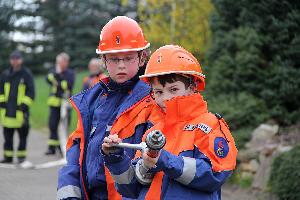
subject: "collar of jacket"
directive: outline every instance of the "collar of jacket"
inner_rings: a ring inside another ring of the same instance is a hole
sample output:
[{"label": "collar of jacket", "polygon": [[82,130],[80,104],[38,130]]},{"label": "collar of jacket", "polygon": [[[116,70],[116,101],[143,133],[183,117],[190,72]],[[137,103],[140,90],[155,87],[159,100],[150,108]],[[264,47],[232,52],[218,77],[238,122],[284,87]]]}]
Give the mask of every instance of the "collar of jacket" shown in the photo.
[{"label": "collar of jacket", "polygon": [[[72,105],[77,108],[78,108],[78,113],[83,116],[88,116],[92,113],[94,108],[97,107],[97,100],[100,94],[102,97],[107,91],[108,89],[106,85],[108,82],[108,78],[103,79],[105,80],[101,80],[101,82],[93,87],[87,90],[82,91],[82,92],[71,97],[70,99],[73,103]],[[127,111],[134,107],[136,103],[137,103],[147,96],[150,92],[150,86],[143,81],[139,80],[134,86],[132,90],[129,94],[124,100],[121,106],[117,115],[117,118],[122,114]]]},{"label": "collar of jacket", "polygon": [[204,113],[208,112],[207,108],[207,104],[200,93],[196,93],[191,95],[185,96],[176,97],[170,100],[166,101],[166,113],[165,117],[166,121],[166,124],[173,124],[179,122],[187,121],[195,118]]},{"label": "collar of jacket", "polygon": [[135,79],[131,79],[123,83],[118,83],[114,81],[111,79],[109,79],[109,81],[107,85],[106,85],[108,89],[108,92],[116,92],[129,93],[127,92],[131,91],[138,81],[138,78],[137,80]]}]

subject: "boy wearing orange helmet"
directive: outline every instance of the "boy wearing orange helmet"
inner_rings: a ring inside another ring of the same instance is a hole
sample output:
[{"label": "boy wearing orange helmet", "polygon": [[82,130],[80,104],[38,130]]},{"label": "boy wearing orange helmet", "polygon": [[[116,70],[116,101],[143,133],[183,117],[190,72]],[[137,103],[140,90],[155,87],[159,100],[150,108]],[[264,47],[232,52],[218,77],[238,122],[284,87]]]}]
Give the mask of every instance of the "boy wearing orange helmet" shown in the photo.
[{"label": "boy wearing orange helmet", "polygon": [[[147,129],[151,127],[155,120],[151,118],[150,113],[147,109],[151,107],[150,87],[144,82],[139,80],[139,75],[143,74],[143,67],[147,54],[146,50],[150,45],[145,39],[142,31],[136,21],[124,16],[119,16],[109,21],[103,28],[101,32],[99,45],[96,51],[101,57],[110,76],[104,79],[92,87],[72,97],[70,101],[77,113],[78,117],[77,129],[70,136],[67,145],[67,164],[59,171],[57,199],[91,199],[95,200],[99,199],[121,199],[121,196],[116,192],[113,181],[104,165],[103,157],[100,151],[104,136],[109,135],[111,131],[116,131],[123,140],[130,143],[134,143],[141,140],[142,136]],[[127,156],[134,157],[135,151],[126,151]]]},{"label": "boy wearing orange helmet", "polygon": [[[118,190],[123,196],[133,198],[155,200],[163,199],[167,200],[172,199],[200,199],[202,200],[221,199],[221,186],[231,174],[235,167],[236,161],[237,151],[234,140],[224,119],[218,114],[209,113],[207,109],[207,104],[199,92],[204,89],[205,83],[205,77],[202,72],[200,65],[194,56],[184,49],[178,46],[168,45],[160,48],[152,54],[147,65],[145,75],[140,77],[151,84],[152,90],[152,94],[157,106],[163,110],[164,116],[162,120],[151,128],[149,132],[153,130],[159,130],[166,136],[166,144],[155,158],[149,156],[146,148],[138,160],[133,161],[133,165],[126,164],[123,160],[128,160],[125,155],[120,156],[118,162],[129,167],[120,173],[116,162],[112,162],[109,155],[112,146],[111,142],[118,143],[122,141],[117,135],[111,135],[105,138],[102,149],[105,154],[105,163],[113,177],[116,181]],[[145,139],[148,133],[146,133],[143,139]]]}]

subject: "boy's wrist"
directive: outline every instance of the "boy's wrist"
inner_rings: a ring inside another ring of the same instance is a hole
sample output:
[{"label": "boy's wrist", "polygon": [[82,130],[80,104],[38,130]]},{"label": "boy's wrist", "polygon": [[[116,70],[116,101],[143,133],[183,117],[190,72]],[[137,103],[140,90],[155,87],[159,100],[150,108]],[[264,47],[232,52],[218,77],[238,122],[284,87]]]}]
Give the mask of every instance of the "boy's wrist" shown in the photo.
[{"label": "boy's wrist", "polygon": [[151,168],[150,171],[156,172],[165,170],[167,167],[167,162],[168,158],[167,154],[170,153],[165,150],[163,148],[160,153],[160,155],[155,168]]}]

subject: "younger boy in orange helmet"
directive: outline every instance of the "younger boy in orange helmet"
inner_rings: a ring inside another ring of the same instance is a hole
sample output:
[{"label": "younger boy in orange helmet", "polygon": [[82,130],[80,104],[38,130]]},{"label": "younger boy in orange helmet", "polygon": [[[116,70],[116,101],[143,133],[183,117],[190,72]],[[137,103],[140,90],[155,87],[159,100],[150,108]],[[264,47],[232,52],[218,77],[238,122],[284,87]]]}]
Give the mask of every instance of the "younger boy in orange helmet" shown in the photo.
[{"label": "younger boy in orange helmet", "polygon": [[[100,41],[96,51],[101,57],[109,74],[109,78],[103,79],[92,87],[76,95],[71,98],[71,103],[78,115],[78,121],[76,130],[70,136],[67,145],[67,164],[59,171],[58,184],[57,199],[62,200],[88,199],[95,200],[117,200],[122,198],[114,189],[114,183],[108,171],[104,166],[103,156],[100,151],[104,136],[109,135],[111,131],[116,131],[123,140],[129,143],[135,143],[141,139],[146,130],[152,126],[156,121],[150,115],[151,105],[150,88],[147,84],[139,79],[139,75],[143,74],[143,67],[147,54],[146,49],[151,45],[146,40],[141,29],[136,21],[124,16],[118,16],[109,21],[103,28],[100,35]],[[135,152],[130,150],[125,152],[129,157],[134,158]]]},{"label": "younger boy in orange helmet", "polygon": [[147,155],[147,149],[142,153],[141,157],[133,162],[133,167],[127,164],[128,168],[121,172],[117,169],[119,165],[126,166],[126,155],[120,156],[118,163],[111,161],[110,157],[111,147],[111,143],[118,143],[122,140],[116,135],[111,135],[105,138],[102,147],[103,153],[106,154],[105,159],[105,164],[116,181],[118,191],[125,197],[141,199],[154,200],[165,199],[163,200],[186,199],[217,200],[221,199],[221,186],[231,174],[235,167],[236,161],[237,151],[234,140],[225,121],[221,115],[209,113],[207,109],[207,105],[199,91],[204,90],[205,77],[202,73],[200,65],[194,56],[181,47],[172,45],[168,45],[160,48],[151,56],[146,69],[145,75],[140,77],[151,84],[153,94],[152,94],[157,106],[163,110],[164,116],[163,120],[147,131],[156,130],[160,130],[166,136],[166,144],[157,157],[153,158]]}]

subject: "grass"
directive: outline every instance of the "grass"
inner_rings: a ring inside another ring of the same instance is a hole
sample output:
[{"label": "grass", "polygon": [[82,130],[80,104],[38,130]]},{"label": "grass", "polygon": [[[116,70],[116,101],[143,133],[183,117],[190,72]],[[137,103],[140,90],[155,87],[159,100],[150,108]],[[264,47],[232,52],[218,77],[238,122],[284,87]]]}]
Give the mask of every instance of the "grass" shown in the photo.
[{"label": "grass", "polygon": [[[45,76],[36,76],[35,78],[36,96],[35,100],[31,108],[31,124],[33,128],[38,129],[47,129],[48,125],[48,120],[49,108],[47,105],[47,99],[50,91],[50,87],[49,86],[46,82],[45,80]],[[82,71],[84,72],[80,72],[76,73],[76,77],[75,86],[73,91],[73,95],[81,91],[83,77],[87,75],[89,73],[86,71]],[[77,120],[76,112],[72,111],[70,130],[74,130],[76,126]]]}]

